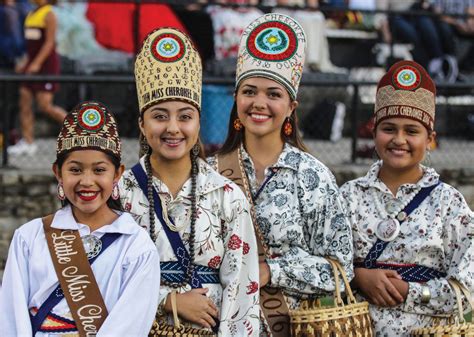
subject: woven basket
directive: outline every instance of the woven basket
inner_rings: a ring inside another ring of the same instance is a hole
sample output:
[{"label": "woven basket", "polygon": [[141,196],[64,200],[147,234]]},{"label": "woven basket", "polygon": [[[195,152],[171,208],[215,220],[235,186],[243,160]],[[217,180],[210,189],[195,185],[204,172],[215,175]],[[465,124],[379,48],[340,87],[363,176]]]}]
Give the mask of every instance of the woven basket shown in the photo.
[{"label": "woven basket", "polygon": [[446,337],[450,336],[463,337],[474,337],[474,325],[471,317],[471,322],[466,322],[463,315],[462,299],[461,292],[464,294],[472,310],[474,310],[474,304],[470,293],[464,286],[454,279],[450,279],[448,282],[453,289],[456,297],[458,312],[457,316],[453,315],[449,320],[449,324],[440,325],[439,318],[434,318],[434,324],[429,327],[414,329],[411,333],[411,337]]},{"label": "woven basket", "polygon": [[[352,292],[344,270],[338,262],[330,259],[327,259],[332,267],[335,281],[334,306],[330,307],[321,307],[319,300],[303,301],[300,307],[296,310],[290,311],[291,332],[293,337],[311,337],[315,336],[348,337],[372,337],[374,334],[369,313],[369,306],[368,302],[357,302]],[[339,274],[341,275],[345,285],[347,301],[345,305],[341,296],[339,282]]]},{"label": "woven basket", "polygon": [[151,337],[167,336],[172,337],[194,337],[205,336],[216,337],[216,334],[209,330],[196,328],[188,327],[181,325],[177,314],[176,295],[176,291],[172,291],[170,294],[171,304],[173,315],[174,325],[169,325],[165,323],[158,323],[155,319],[151,329],[148,336]]}]

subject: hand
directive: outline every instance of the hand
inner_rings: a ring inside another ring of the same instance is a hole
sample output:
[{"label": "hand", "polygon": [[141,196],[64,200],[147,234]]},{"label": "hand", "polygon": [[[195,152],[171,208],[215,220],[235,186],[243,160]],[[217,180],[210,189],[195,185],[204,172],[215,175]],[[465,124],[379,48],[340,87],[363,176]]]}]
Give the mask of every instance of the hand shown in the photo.
[{"label": "hand", "polygon": [[409,287],[409,283],[403,280],[396,278],[391,278],[389,279],[391,282],[402,296],[404,300],[403,301],[404,303],[408,295]]},{"label": "hand", "polygon": [[[178,315],[184,319],[190,322],[201,325],[206,328],[211,328],[216,325],[216,321],[219,317],[218,311],[216,305],[206,295],[209,289],[207,288],[200,288],[176,295],[176,302]],[[172,310],[170,300],[167,300],[165,306],[165,311],[171,314]]]},{"label": "hand", "polygon": [[271,274],[269,266],[265,261],[259,263],[259,276],[260,288],[262,288],[268,284],[270,282],[271,278]]},{"label": "hand", "polygon": [[39,72],[42,66],[34,62],[32,62],[27,68],[25,72],[27,74],[34,74]]},{"label": "hand", "polygon": [[378,269],[355,268],[355,275],[354,282],[357,288],[359,288],[366,299],[372,304],[383,307],[392,307],[400,304],[404,302],[404,298],[397,288],[392,282],[392,280],[401,280],[401,276],[395,271],[390,270]]},{"label": "hand", "polygon": [[19,58],[15,65],[15,67],[14,71],[17,73],[23,73],[25,69],[25,67],[28,61],[28,59],[26,56],[22,56],[24,57]]}]

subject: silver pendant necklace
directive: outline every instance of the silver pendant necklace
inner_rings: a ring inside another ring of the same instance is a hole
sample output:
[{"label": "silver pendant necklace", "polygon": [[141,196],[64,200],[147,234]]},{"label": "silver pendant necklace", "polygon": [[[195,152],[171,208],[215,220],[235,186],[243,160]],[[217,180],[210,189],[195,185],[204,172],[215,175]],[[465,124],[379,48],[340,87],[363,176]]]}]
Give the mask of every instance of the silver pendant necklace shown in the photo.
[{"label": "silver pendant necklace", "polygon": [[102,242],[97,236],[90,234],[86,235],[81,238],[83,243],[83,244],[87,257],[89,260],[99,255],[99,254],[102,249]]},{"label": "silver pendant necklace", "polygon": [[388,202],[388,203],[385,209],[381,204],[374,188],[371,192],[374,203],[377,210],[383,220],[378,223],[375,229],[375,234],[377,238],[383,241],[388,242],[393,241],[399,234],[401,226],[400,227],[400,222],[404,221],[407,217],[407,213],[403,211],[407,205],[411,202],[416,195],[416,190],[408,197],[403,201],[398,199],[394,199]]}]

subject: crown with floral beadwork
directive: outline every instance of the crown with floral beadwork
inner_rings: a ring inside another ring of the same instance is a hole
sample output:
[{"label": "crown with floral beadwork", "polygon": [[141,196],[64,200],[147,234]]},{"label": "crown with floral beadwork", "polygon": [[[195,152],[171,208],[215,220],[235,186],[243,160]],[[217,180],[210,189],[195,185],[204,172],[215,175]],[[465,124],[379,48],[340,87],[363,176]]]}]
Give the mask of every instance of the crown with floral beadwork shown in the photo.
[{"label": "crown with floral beadwork", "polygon": [[79,104],[65,117],[63,124],[57,139],[57,156],[71,151],[80,150],[86,150],[90,149],[103,151],[117,157],[120,161],[121,155],[121,143],[118,132],[116,120],[111,112],[101,103],[92,101],[88,101]]},{"label": "crown with floral beadwork", "polygon": [[299,23],[289,16],[277,13],[269,13],[258,18],[249,25],[246,28],[242,35],[239,47],[236,74],[236,86],[237,88],[244,79],[251,77],[262,77],[274,80],[284,86],[289,93],[292,99],[296,99],[298,89],[303,72],[306,48],[306,36],[303,29]]}]

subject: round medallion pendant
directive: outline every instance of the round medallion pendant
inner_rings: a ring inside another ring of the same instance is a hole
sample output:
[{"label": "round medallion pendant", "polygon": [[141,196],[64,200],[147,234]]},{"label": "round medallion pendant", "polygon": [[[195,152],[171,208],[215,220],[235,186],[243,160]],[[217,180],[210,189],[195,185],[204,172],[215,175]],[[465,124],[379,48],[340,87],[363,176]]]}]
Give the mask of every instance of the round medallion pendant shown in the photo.
[{"label": "round medallion pendant", "polygon": [[400,224],[398,220],[396,219],[389,219],[381,221],[378,225],[377,225],[375,233],[376,235],[380,240],[388,242],[394,240],[398,235],[400,231]]},{"label": "round medallion pendant", "polygon": [[93,235],[86,235],[82,237],[82,240],[83,244],[87,257],[89,260],[97,256],[100,252],[102,248],[102,241],[97,237]]}]

